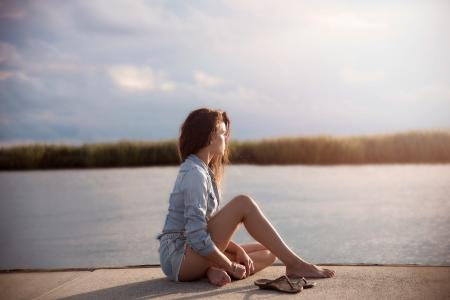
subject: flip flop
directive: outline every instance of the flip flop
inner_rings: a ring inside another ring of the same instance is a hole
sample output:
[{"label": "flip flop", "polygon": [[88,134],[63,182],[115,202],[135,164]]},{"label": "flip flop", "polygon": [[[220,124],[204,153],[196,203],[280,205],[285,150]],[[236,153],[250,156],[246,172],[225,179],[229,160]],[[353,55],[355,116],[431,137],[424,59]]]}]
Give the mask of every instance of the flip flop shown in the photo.
[{"label": "flip flop", "polygon": [[303,288],[308,289],[306,288],[311,288],[317,285],[317,283],[315,282],[309,282],[303,277],[299,277],[287,276],[291,281],[292,282],[296,284],[302,284]]},{"label": "flip flop", "polygon": [[294,283],[285,275],[283,275],[273,280],[265,279],[258,279],[253,283],[262,289],[266,289],[277,290],[282,292],[291,293],[298,293],[302,291],[303,289],[303,285]]}]

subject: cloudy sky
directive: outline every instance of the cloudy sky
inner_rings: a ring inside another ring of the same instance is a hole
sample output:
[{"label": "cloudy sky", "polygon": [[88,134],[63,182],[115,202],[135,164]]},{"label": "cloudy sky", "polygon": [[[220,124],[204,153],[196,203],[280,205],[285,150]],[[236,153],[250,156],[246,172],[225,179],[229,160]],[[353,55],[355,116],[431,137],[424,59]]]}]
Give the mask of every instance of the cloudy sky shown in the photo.
[{"label": "cloudy sky", "polygon": [[204,106],[225,109],[232,119],[232,137],[236,139],[254,139],[281,136],[376,134],[412,130],[450,128],[450,1],[180,1],[44,1],[0,1],[0,144],[28,142],[66,142],[71,143],[127,140],[155,140],[176,138],[182,121],[191,110]]}]

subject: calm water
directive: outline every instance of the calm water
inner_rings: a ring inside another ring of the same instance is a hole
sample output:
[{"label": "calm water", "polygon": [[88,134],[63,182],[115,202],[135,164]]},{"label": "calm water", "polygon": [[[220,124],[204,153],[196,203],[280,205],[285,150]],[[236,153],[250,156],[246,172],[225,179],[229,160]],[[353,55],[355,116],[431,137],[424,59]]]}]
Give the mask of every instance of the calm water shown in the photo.
[{"label": "calm water", "polygon": [[[260,207],[291,248],[303,258],[314,263],[385,263],[443,265],[450,265],[450,165],[378,165],[322,167],[300,166],[261,166],[240,165],[227,167],[224,185],[223,205],[233,197],[244,192],[256,200]],[[0,172],[0,269],[20,268],[89,267],[158,264],[158,246],[155,236],[161,230],[168,206],[168,199],[179,167],[151,167],[83,170]],[[242,226],[233,238],[240,243],[253,241]]]}]

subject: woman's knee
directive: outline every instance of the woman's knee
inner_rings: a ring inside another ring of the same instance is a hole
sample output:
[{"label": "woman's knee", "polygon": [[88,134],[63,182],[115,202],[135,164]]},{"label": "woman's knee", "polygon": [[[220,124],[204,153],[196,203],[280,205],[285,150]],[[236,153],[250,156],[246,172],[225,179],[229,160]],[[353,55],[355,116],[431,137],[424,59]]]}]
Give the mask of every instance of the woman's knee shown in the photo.
[{"label": "woman's knee", "polygon": [[267,251],[267,258],[269,265],[271,265],[275,262],[277,258],[271,251],[267,250],[264,251]]},{"label": "woman's knee", "polygon": [[261,261],[263,265],[268,266],[272,265],[276,260],[276,257],[271,251],[267,250],[261,250],[262,253],[260,257]]},{"label": "woman's knee", "polygon": [[241,208],[248,211],[249,210],[257,209],[258,207],[258,206],[255,200],[249,196],[244,194],[240,194],[232,199],[233,202],[240,206],[240,208]]},{"label": "woman's knee", "polygon": [[270,264],[272,264],[276,261],[277,257],[269,250],[263,245],[261,244],[259,244],[262,249],[262,250],[264,253],[267,260]]}]

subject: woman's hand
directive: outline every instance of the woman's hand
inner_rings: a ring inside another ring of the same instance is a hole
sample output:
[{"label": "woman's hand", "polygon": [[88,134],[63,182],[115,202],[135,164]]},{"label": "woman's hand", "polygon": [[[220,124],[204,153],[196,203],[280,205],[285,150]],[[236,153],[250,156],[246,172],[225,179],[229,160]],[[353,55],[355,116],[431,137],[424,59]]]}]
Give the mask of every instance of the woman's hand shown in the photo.
[{"label": "woman's hand", "polygon": [[233,261],[232,262],[231,267],[229,271],[229,274],[236,279],[242,279],[246,277],[246,268],[245,266],[240,264]]},{"label": "woman's hand", "polygon": [[247,276],[253,274],[254,270],[254,265],[252,260],[248,255],[245,250],[241,247],[239,247],[236,252],[236,261],[239,263],[244,265],[246,269],[246,272]]}]

